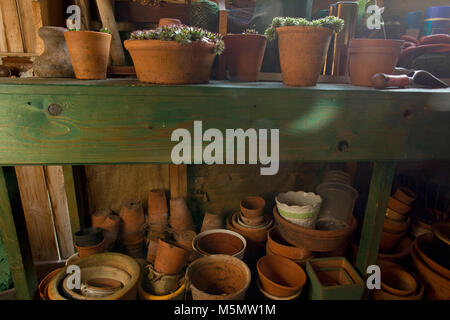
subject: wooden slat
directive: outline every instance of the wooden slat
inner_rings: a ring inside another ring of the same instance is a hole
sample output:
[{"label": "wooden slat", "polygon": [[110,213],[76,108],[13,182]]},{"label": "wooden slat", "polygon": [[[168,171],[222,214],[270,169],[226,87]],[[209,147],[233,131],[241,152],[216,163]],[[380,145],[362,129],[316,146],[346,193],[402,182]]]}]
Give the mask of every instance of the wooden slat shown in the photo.
[{"label": "wooden slat", "polygon": [[7,52],[8,50],[7,40],[4,26],[2,8],[0,4],[0,52]]},{"label": "wooden slat", "polygon": [[8,47],[8,52],[24,52],[24,46],[23,46],[18,8],[17,7],[16,0],[1,0],[0,5],[2,9],[3,19],[5,28]]},{"label": "wooden slat", "polygon": [[63,7],[63,1],[59,0],[39,0],[41,7],[42,18],[44,26],[57,26],[66,27],[65,18],[65,11]]},{"label": "wooden slat", "polygon": [[363,277],[367,276],[367,267],[376,263],[379,249],[379,245],[383,228],[388,201],[391,191],[392,183],[395,172],[396,164],[393,162],[376,162],[373,168],[372,177],[370,185],[369,196],[367,203],[362,231],[356,263],[357,268]]},{"label": "wooden slat", "polygon": [[39,30],[43,25],[41,10],[41,6],[40,2],[34,0],[32,4],[33,8],[34,25],[34,29],[36,40],[36,52],[39,56],[40,55],[44,52],[45,46],[43,41],[40,37],[38,32]]},{"label": "wooden slat", "polygon": [[0,170],[0,231],[5,250],[6,256],[13,278],[17,298],[24,300],[33,298],[37,287],[37,280],[35,271],[24,219],[17,179],[14,168],[10,167],[2,167]]},{"label": "wooden slat", "polygon": [[188,190],[187,185],[187,165],[170,165],[170,191],[172,199],[180,197],[187,198],[187,194]]},{"label": "wooden slat", "polygon": [[16,172],[27,226],[28,234],[30,238],[30,243],[34,258],[39,261],[56,260],[59,258],[54,230],[53,219],[50,206],[44,171],[43,167],[39,166],[26,166],[24,167],[16,167]]},{"label": "wooden slat", "polygon": [[32,0],[17,0],[17,2],[19,13],[21,26],[23,42],[24,46],[24,51],[30,53],[37,53],[37,42],[35,26],[33,7]]},{"label": "wooden slat", "polygon": [[124,51],[117,26],[115,18],[111,0],[96,0],[99,12],[103,27],[107,27],[110,31],[112,35],[111,54],[112,61],[114,65],[124,65],[125,59]]},{"label": "wooden slat", "polygon": [[74,250],[69,211],[65,186],[63,168],[60,166],[48,166],[44,168],[47,181],[47,185],[50,197],[56,233],[58,241],[60,255],[63,260],[74,254]]},{"label": "wooden slat", "polygon": [[80,198],[78,194],[76,182],[74,178],[74,174],[72,166],[63,166],[63,170],[65,190],[66,195],[67,199],[67,203],[69,212],[70,222],[72,234],[72,238],[74,239],[74,234],[80,230],[80,217],[79,208],[81,207],[79,201]]}]

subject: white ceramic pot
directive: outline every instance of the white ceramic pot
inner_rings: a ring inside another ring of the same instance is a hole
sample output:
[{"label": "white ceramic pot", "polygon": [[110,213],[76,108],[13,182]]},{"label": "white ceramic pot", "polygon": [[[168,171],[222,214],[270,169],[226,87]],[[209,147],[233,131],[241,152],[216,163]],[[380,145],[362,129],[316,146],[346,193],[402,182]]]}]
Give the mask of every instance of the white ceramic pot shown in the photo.
[{"label": "white ceramic pot", "polygon": [[288,192],[279,194],[276,198],[277,209],[281,216],[287,220],[297,225],[314,230],[316,222],[322,203],[322,197],[314,193],[308,193],[301,191],[294,192],[293,190]]}]

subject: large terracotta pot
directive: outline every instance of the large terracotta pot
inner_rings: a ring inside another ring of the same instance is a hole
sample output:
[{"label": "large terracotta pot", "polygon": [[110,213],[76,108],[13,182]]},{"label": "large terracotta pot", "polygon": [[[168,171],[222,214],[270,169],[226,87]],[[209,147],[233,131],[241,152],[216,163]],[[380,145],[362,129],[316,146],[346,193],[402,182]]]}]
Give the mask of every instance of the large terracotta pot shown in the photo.
[{"label": "large terracotta pot", "polygon": [[142,204],[139,200],[129,200],[124,202],[120,211],[120,217],[122,221],[120,232],[123,233],[132,233],[142,231],[145,222],[145,218],[143,209]]},{"label": "large terracotta pot", "polygon": [[269,231],[268,236],[268,240],[267,244],[270,251],[277,255],[285,257],[292,260],[303,260],[307,258],[312,256],[312,252],[305,248],[299,247],[292,245],[284,239],[281,233],[277,228],[274,228]]},{"label": "large terracotta pot", "polygon": [[349,48],[350,68],[349,66],[350,80],[351,84],[362,86],[371,86],[372,84],[371,80],[373,75],[380,73],[392,74],[398,60],[404,41],[402,40],[367,39],[355,39],[350,41]]},{"label": "large terracotta pot", "polygon": [[161,273],[171,275],[175,275],[180,273],[183,269],[186,264],[187,260],[189,256],[190,252],[181,247],[170,242],[159,239],[158,244],[155,261],[155,270]]},{"label": "large terracotta pot", "polygon": [[266,36],[255,34],[231,34],[223,37],[224,39],[226,50],[225,54],[226,56],[226,62],[231,82],[232,81],[249,82],[253,82],[257,81],[261,69],[267,42]]},{"label": "large terracotta pot", "polygon": [[77,79],[84,79],[88,80],[99,79],[105,79],[107,76],[107,68],[109,60],[110,51],[112,36],[109,34],[100,32],[84,31],[68,31],[64,33],[73,68]]},{"label": "large terracotta pot", "polygon": [[138,78],[141,82],[161,84],[178,84],[205,83],[209,82],[212,67],[216,54],[214,51],[214,44],[197,41],[184,45],[182,45],[174,41],[148,40],[126,40],[124,44],[126,48],[131,54]]},{"label": "large terracotta pot", "polygon": [[280,61],[283,79],[283,84],[290,86],[315,86],[324,63],[325,58],[333,33],[331,29],[323,27],[289,26],[277,28],[279,47]]},{"label": "large terracotta pot", "polygon": [[200,258],[193,262],[188,268],[186,272],[186,281],[188,289],[191,289],[193,300],[244,300],[246,292],[250,285],[251,279],[251,274],[250,270],[246,264],[237,258],[225,255],[213,255]]},{"label": "large terracotta pot", "polygon": [[164,190],[151,190],[148,197],[148,220],[149,224],[153,225],[166,226],[168,223],[168,209],[166,196]]}]

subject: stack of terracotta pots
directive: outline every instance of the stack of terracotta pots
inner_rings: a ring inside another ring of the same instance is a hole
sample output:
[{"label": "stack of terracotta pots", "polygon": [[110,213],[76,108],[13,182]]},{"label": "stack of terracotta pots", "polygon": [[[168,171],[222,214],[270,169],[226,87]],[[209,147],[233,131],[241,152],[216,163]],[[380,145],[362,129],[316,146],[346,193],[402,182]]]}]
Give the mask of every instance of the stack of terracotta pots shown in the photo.
[{"label": "stack of terracotta pots", "polygon": [[169,222],[171,227],[174,231],[179,232],[189,230],[195,231],[194,221],[190,211],[184,198],[180,197],[176,198],[170,200],[170,215]]},{"label": "stack of terracotta pots", "polygon": [[75,235],[75,246],[77,250],[79,258],[82,258],[90,256],[94,254],[104,252],[106,248],[105,245],[105,239],[102,230],[99,228],[88,228],[78,231]]},{"label": "stack of terracotta pots", "polygon": [[122,222],[120,227],[119,242],[125,253],[135,258],[144,258],[145,230],[145,219],[143,207],[141,202],[137,200],[131,200],[124,203],[120,211],[120,217]]},{"label": "stack of terracotta pots", "polygon": [[418,274],[422,279],[425,285],[425,293],[427,299],[450,300],[450,294],[450,223],[448,222],[433,224],[433,233],[425,233],[416,238],[411,249],[411,253],[413,260],[413,265]]},{"label": "stack of terracotta pots", "polygon": [[381,290],[371,290],[373,300],[420,300],[423,298],[424,290],[424,286],[420,278],[413,273],[402,267],[396,264],[388,262],[379,263],[381,271]]},{"label": "stack of terracotta pots", "polygon": [[411,223],[411,219],[407,214],[412,210],[411,206],[417,196],[409,189],[401,187],[396,190],[393,196],[390,197],[388,203],[388,208],[386,214],[384,226],[381,239],[379,252],[383,253],[390,252],[406,235]]},{"label": "stack of terracotta pots", "polygon": [[105,248],[108,252],[112,250],[117,240],[120,226],[120,217],[116,215],[109,209],[105,209],[103,210],[98,210],[91,216],[92,220],[92,226],[97,227],[103,230],[103,235],[105,239]]},{"label": "stack of terracotta pots", "polygon": [[301,267],[292,261],[284,257],[272,255],[263,257],[257,262],[258,280],[258,287],[262,295],[268,299],[277,300],[293,300],[299,297],[302,291],[307,279],[305,272]]},{"label": "stack of terracotta pots", "polygon": [[148,211],[147,209],[148,217],[147,215],[149,228],[152,231],[158,231],[163,232],[167,229],[168,225],[168,209],[166,196],[163,190],[156,189],[149,192],[148,201]]},{"label": "stack of terracotta pots", "polygon": [[266,202],[263,198],[255,196],[250,196],[241,201],[241,211],[228,216],[226,223],[226,228],[243,236],[247,242],[246,261],[251,265],[255,264],[258,259],[265,254],[266,249],[265,249],[268,231],[273,225],[273,218],[269,215],[265,213],[265,206]]}]

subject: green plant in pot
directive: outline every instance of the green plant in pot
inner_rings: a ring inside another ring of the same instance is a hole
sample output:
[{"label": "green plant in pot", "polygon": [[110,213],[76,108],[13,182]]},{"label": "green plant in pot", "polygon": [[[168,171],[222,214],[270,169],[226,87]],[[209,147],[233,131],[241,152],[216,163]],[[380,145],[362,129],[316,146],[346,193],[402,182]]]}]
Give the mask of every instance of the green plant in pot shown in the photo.
[{"label": "green plant in pot", "polygon": [[291,86],[315,86],[324,63],[324,61],[333,33],[338,33],[343,29],[344,21],[339,18],[330,16],[321,19],[310,21],[303,18],[278,17],[274,18],[271,24],[265,33],[270,42],[278,38],[279,47],[280,61],[284,84]]},{"label": "green plant in pot", "polygon": [[224,50],[224,43],[221,35],[204,30],[204,29],[182,25],[167,25],[154,30],[134,31],[131,35],[130,40],[126,40],[124,44],[132,57],[138,78],[141,82],[161,84],[176,84],[207,83],[210,78],[212,66],[216,55],[221,54]]},{"label": "green plant in pot", "polygon": [[93,80],[100,79],[105,79],[107,76],[107,68],[109,60],[112,36],[107,28],[102,28],[100,32],[88,31],[82,31],[75,29],[70,29],[64,33],[64,35],[75,75],[77,79]]},{"label": "green plant in pot", "polygon": [[267,43],[266,36],[258,34],[256,30],[250,29],[241,34],[229,34],[224,37],[225,46],[227,48],[225,52],[226,58],[226,64],[228,69],[230,81],[253,82],[257,81],[262,64]]}]

